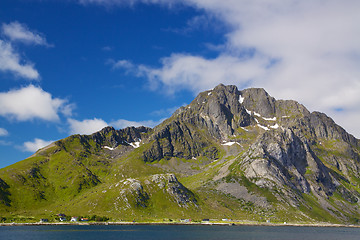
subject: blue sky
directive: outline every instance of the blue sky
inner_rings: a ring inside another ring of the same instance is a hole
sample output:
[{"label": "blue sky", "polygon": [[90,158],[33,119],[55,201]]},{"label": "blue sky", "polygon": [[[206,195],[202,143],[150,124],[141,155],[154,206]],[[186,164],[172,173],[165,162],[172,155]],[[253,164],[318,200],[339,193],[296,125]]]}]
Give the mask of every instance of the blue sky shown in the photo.
[{"label": "blue sky", "polygon": [[190,103],[198,92],[212,88],[220,83],[237,85],[240,89],[248,87],[263,87],[276,99],[295,99],[313,111],[323,111],[356,137],[360,137],[360,70],[359,66],[360,60],[360,2],[355,0],[306,0],[302,1],[248,0],[73,0],[60,1],[50,0],[1,0],[0,8],[0,168],[12,164],[29,156],[37,149],[51,142],[76,133],[89,134],[111,124],[117,129],[132,125],[154,126],[180,106]]}]

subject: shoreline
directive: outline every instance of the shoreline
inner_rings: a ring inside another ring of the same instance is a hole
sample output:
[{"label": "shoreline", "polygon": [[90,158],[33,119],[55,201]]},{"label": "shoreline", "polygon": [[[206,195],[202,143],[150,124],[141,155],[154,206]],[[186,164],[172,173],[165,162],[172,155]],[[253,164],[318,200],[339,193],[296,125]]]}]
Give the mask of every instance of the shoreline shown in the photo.
[{"label": "shoreline", "polygon": [[102,225],[106,226],[125,225],[175,225],[173,226],[180,225],[189,225],[214,226],[212,225],[221,226],[260,226],[283,227],[335,227],[356,228],[360,228],[360,225],[352,225],[324,223],[318,223],[314,224],[306,223],[303,224],[299,223],[259,223],[237,222],[193,222],[189,223],[189,222],[185,223],[179,222],[85,222],[87,223],[79,222],[58,222],[42,223],[39,222],[35,223],[0,223],[0,227],[3,226],[93,226]]}]

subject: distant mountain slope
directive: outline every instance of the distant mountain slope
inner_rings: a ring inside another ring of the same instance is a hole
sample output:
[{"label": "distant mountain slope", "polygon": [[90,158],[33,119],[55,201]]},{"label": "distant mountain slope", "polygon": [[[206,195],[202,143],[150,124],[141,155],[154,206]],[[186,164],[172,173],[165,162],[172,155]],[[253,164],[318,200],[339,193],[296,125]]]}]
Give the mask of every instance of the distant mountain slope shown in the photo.
[{"label": "distant mountain slope", "polygon": [[311,222],[320,221],[339,223],[357,223],[360,216],[359,208],[360,160],[360,141],[348,133],[324,113],[310,112],[302,105],[293,100],[276,100],[263,89],[252,88],[239,91],[236,86],[217,85],[214,89],[200,93],[189,105],[179,109],[168,119],[153,129],[142,127],[136,128],[132,127],[119,130],[109,127],[91,135],[74,135],[59,141],[39,151],[31,157],[0,170],[0,216],[54,217],[59,211],[74,215],[89,215],[94,214],[110,217],[114,220],[126,219],[201,218],[227,218],[263,221]]}]

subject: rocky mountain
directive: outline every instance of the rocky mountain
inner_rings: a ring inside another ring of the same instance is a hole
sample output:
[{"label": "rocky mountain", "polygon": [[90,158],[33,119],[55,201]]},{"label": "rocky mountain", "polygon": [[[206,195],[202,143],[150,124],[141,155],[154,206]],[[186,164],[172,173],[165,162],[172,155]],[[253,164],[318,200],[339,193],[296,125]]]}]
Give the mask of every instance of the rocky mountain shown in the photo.
[{"label": "rocky mountain", "polygon": [[91,135],[74,135],[58,141],[39,151],[29,158],[0,170],[0,215],[8,217],[20,216],[50,218],[60,211],[74,215],[98,215],[107,216],[114,220],[186,218],[199,219],[208,218],[284,222],[324,222],[357,224],[360,217],[359,205],[360,193],[360,141],[340,127],[324,113],[310,112],[300,103],[290,100],[276,100],[263,89],[255,88],[240,90],[235,86],[218,85],[214,89],[200,93],[189,105],[180,108],[168,119],[153,129],[142,127],[137,128],[131,127],[119,130],[109,127]]}]

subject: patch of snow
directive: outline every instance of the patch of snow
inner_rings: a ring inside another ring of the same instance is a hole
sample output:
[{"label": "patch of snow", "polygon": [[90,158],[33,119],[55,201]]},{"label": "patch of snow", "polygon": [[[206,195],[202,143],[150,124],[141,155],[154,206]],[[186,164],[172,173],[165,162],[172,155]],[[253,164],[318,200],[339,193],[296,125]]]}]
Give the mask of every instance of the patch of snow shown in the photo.
[{"label": "patch of snow", "polygon": [[254,115],[260,117],[262,116],[258,113],[254,112]]},{"label": "patch of snow", "polygon": [[291,116],[282,116],[282,118],[289,118]]},{"label": "patch of snow", "polygon": [[112,148],[108,146],[106,146],[102,147],[110,150],[114,150],[116,148]]},{"label": "patch of snow", "polygon": [[275,126],[271,126],[269,127],[275,129],[279,128],[279,125],[277,124],[273,125]]},{"label": "patch of snow", "polygon": [[239,127],[242,129],[248,132],[249,130],[243,127]]},{"label": "patch of snow", "polygon": [[241,105],[244,101],[244,96],[243,98],[240,94],[239,97],[239,101]]},{"label": "patch of snow", "polygon": [[257,124],[257,126],[267,131],[270,130],[268,127],[263,126],[259,124]]},{"label": "patch of snow", "polygon": [[239,143],[235,142],[228,142],[221,144],[224,146],[231,146],[235,144],[241,145]]},{"label": "patch of snow", "polygon": [[188,110],[189,109],[192,107],[188,106]]},{"label": "patch of snow", "polygon": [[212,94],[212,92],[210,92],[209,91],[208,96]]},{"label": "patch of snow", "polygon": [[141,140],[140,138],[139,141],[131,143],[130,144],[132,147],[137,148],[140,146]]},{"label": "patch of snow", "polygon": [[255,118],[255,120],[258,124],[259,123],[258,119]]},{"label": "patch of snow", "polygon": [[271,118],[267,118],[263,117],[264,120],[269,121],[275,121],[278,119],[275,117]]},{"label": "patch of snow", "polygon": [[205,104],[207,102],[203,101],[202,103]]},{"label": "patch of snow", "polygon": [[245,108],[246,112],[250,115],[253,113]]}]

